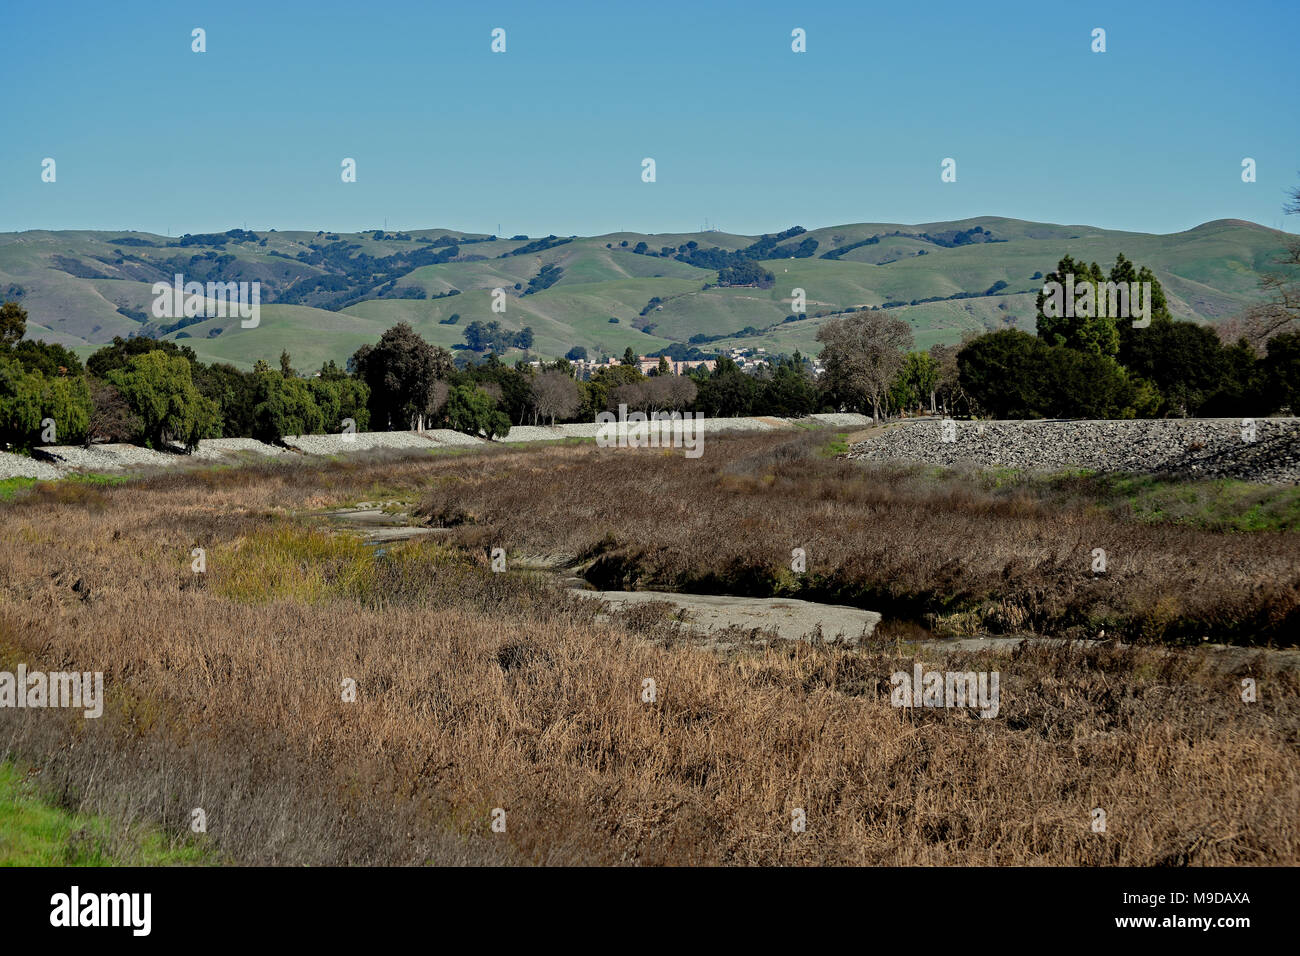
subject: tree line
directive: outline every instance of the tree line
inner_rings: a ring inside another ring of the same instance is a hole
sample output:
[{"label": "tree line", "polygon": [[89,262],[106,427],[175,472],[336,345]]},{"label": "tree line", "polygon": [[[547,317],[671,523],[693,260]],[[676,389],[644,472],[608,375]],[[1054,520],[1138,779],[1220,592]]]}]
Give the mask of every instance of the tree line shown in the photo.
[{"label": "tree line", "polygon": [[[473,330],[489,349],[480,362],[460,362],[401,322],[355,352],[341,369],[332,359],[313,375],[300,374],[284,351],[276,368],[261,359],[247,372],[227,363],[203,364],[189,346],[142,336],[115,339],[82,362],[64,346],[26,339],[27,314],[16,301],[0,305],[0,445],[21,451],[39,444],[121,441],[191,450],[204,438],[247,437],[276,443],[288,435],[357,431],[449,428],[490,438],[506,436],[513,425],[589,421],[602,411],[701,412],[714,418],[757,415],[799,417],[820,411],[863,411],[877,419],[905,412],[983,415],[1001,418],[1059,417],[1260,416],[1300,409],[1300,243],[1296,240],[1260,281],[1268,299],[1214,328],[1172,318],[1164,290],[1152,272],[1119,255],[1110,270],[1064,256],[1044,281],[1061,282],[1093,304],[1105,298],[1105,285],[1149,284],[1141,321],[1108,307],[1063,310],[1045,294],[1038,295],[1035,335],[1013,328],[966,336],[960,345],[937,345],[919,352],[909,324],[879,309],[831,318],[818,331],[824,373],[815,379],[810,361],[797,352],[750,373],[723,356],[711,371],[702,367],[674,376],[665,358],[646,376],[629,348],[620,363],[581,381],[567,358],[537,367],[522,361],[507,366],[491,348],[504,331],[494,322]],[[1300,214],[1300,188],[1285,207]],[[793,230],[764,240],[774,242],[799,234]],[[581,360],[586,351],[575,347],[568,357]]]},{"label": "tree line", "polygon": [[[959,346],[936,345],[926,352],[916,351],[909,324],[882,311],[867,310],[825,322],[818,333],[825,370],[820,389],[839,407],[868,411],[876,418],[911,410],[1010,418],[1258,417],[1300,411],[1300,240],[1295,239],[1259,280],[1268,298],[1215,327],[1172,318],[1164,290],[1150,268],[1138,266],[1120,253],[1109,270],[1064,256],[1043,281],[1067,288],[1087,308],[1066,308],[1043,291],[1037,296],[1035,334],[1011,328],[965,336]],[[1118,291],[1142,288],[1141,315],[1134,314],[1137,307]],[[1300,214],[1300,191],[1293,190],[1285,211]]]},{"label": "tree line", "polygon": [[629,348],[621,365],[604,368],[584,382],[566,359],[536,367],[522,361],[509,366],[491,351],[479,363],[458,363],[447,349],[429,343],[404,322],[387,330],[374,345],[362,345],[341,369],[332,359],[313,375],[302,375],[283,351],[277,368],[260,359],[249,372],[227,363],[204,364],[188,345],[141,336],[115,339],[83,362],[61,345],[24,339],[27,315],[20,305],[11,301],[0,307],[0,444],[11,450],[27,450],[36,445],[117,442],[191,451],[205,438],[248,437],[274,443],[289,435],[443,428],[494,438],[506,436],[513,425],[593,421],[598,413],[624,405],[644,413],[701,411],[710,416],[777,415],[796,417],[831,408],[831,399],[814,382],[809,361],[797,353],[750,375],[725,357],[712,372],[699,368],[684,376],[673,375],[666,357],[646,376]]}]

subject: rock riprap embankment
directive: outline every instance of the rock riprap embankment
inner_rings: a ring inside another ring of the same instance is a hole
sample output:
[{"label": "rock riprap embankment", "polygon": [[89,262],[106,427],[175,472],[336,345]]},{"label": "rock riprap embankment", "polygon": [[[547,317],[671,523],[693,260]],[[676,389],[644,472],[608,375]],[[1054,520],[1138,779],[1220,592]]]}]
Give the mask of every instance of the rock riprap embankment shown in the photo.
[{"label": "rock riprap embankment", "polygon": [[[246,461],[294,454],[327,456],[370,451],[408,452],[456,446],[477,446],[485,444],[487,439],[446,429],[434,429],[421,432],[405,431],[293,436],[286,436],[280,445],[271,445],[249,438],[204,439],[189,456],[177,446],[165,453],[125,444],[98,444],[88,447],[44,445],[33,449],[31,458],[0,451],[0,480],[17,477],[56,479],[75,471],[119,472],[181,466],[197,462]],[[761,418],[705,418],[702,431],[712,434],[728,431],[762,431],[810,424],[841,428],[861,428],[871,423],[869,418],[858,414],[815,414],[803,419]],[[512,442],[557,440],[596,437],[600,428],[596,423],[575,423],[550,427],[516,426],[504,440]]]},{"label": "rock riprap embankment", "polygon": [[1175,419],[1096,421],[958,421],[920,420],[905,422],[851,448],[848,458],[876,461],[911,461],[946,466],[967,465],[1053,471],[1076,468],[1107,472],[1145,473],[1202,478],[1228,478],[1271,483],[1300,483],[1300,418],[1262,418],[1258,419]]}]

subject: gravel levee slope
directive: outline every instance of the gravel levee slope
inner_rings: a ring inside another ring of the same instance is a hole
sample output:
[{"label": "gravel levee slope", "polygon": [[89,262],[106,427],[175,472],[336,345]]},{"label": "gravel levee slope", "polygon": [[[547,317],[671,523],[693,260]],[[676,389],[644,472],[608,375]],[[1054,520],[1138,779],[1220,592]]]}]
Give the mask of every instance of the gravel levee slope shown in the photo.
[{"label": "gravel levee slope", "polygon": [[15,478],[31,478],[45,480],[56,479],[62,477],[62,472],[54,465],[23,456],[0,451],[0,480]]},{"label": "gravel levee slope", "polygon": [[[333,455],[374,450],[414,450],[486,444],[486,439],[446,429],[434,429],[423,432],[364,432],[347,435],[338,434],[285,436],[282,447],[247,438],[210,439],[201,441],[190,456],[178,447],[164,453],[126,444],[101,444],[89,446],[44,446],[33,450],[33,458],[0,452],[0,480],[17,477],[56,479],[72,471],[119,472],[141,469],[177,467],[197,462],[236,461],[298,453],[309,455]],[[553,426],[515,426],[503,441],[518,442],[596,437],[601,427],[593,422]],[[707,433],[794,427],[798,420],[774,418],[705,418],[702,429]],[[806,420],[833,427],[861,427],[871,420],[858,414],[812,415]]]},{"label": "gravel levee slope", "polygon": [[1207,478],[1232,478],[1271,483],[1300,482],[1300,418],[1253,419],[1253,437],[1240,419],[1091,421],[1020,421],[956,422],[945,437],[943,422],[928,420],[899,424],[879,436],[852,446],[848,458],[879,461],[913,461],[946,466],[963,465],[1048,470],[1082,468],[1105,472],[1148,473]]}]

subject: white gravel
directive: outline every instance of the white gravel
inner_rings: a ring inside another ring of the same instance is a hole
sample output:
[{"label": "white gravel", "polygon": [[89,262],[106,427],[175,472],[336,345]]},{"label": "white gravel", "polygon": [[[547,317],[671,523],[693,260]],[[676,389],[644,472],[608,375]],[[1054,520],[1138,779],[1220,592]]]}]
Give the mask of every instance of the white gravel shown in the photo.
[{"label": "white gravel", "polygon": [[[595,438],[602,429],[614,428],[613,434],[625,434],[631,425],[615,422],[608,425],[601,425],[594,422],[584,422],[545,426],[516,425],[512,427],[508,435],[500,440],[506,443],[557,440],[568,438]],[[764,431],[788,426],[788,421],[782,419],[736,418],[705,418],[701,420],[701,428],[705,434],[732,431]],[[673,427],[670,422],[660,427]]]},{"label": "white gravel", "polygon": [[563,424],[556,426],[554,430],[560,433],[560,437],[569,438],[595,438],[601,426],[593,422]]},{"label": "white gravel", "polygon": [[735,431],[767,431],[776,428],[770,421],[750,417],[730,418],[706,418],[702,421],[705,433]]},{"label": "white gravel", "polygon": [[449,429],[434,429],[426,432],[425,435],[438,445],[453,446],[468,446],[482,444],[487,440]]},{"label": "white gravel", "polygon": [[[545,441],[558,440],[571,437],[587,437],[570,435],[564,430],[569,426],[538,426],[516,425],[511,427],[510,432],[499,440],[507,443],[537,441]],[[593,423],[591,435],[594,436],[596,427]]]},{"label": "white gravel", "polygon": [[277,446],[270,445],[251,438],[202,439],[192,454],[193,459],[204,461],[220,461],[242,453],[274,457],[287,454],[286,450]]},{"label": "white gravel", "polygon": [[32,478],[44,480],[55,479],[62,477],[62,472],[52,464],[32,459],[25,456],[0,451],[0,480],[19,477]]},{"label": "white gravel", "polygon": [[309,454],[327,455],[381,449],[389,450],[424,449],[432,448],[437,444],[423,434],[412,432],[360,432],[348,435],[316,435],[286,436],[283,440],[287,446]]},{"label": "white gravel", "polygon": [[872,424],[872,419],[868,416],[856,413],[820,413],[807,416],[807,420],[813,420],[825,425],[834,427],[865,428]]},{"label": "white gravel", "polygon": [[[959,421],[946,427],[939,420],[906,422],[853,447],[847,457],[879,461],[902,460],[949,466],[966,465],[1043,470],[1083,468],[1106,472],[1151,473],[1206,478],[1230,478],[1273,483],[1300,483],[1300,420],[1293,418],[1262,418],[1258,419],[1188,419],[1080,421]],[[1243,437],[1243,420],[1254,425],[1250,439]]]},{"label": "white gravel", "polygon": [[[377,450],[411,450],[482,445],[486,439],[446,429],[435,429],[424,432],[364,432],[346,436],[337,434],[286,436],[283,447],[247,438],[203,439],[191,455],[184,454],[179,445],[166,453],[127,444],[99,444],[86,448],[79,446],[44,446],[35,450],[32,458],[0,451],[0,478],[19,477],[54,479],[74,470],[109,472],[152,467],[173,467],[195,462],[210,463],[253,455],[276,457],[298,452],[310,455],[330,455]],[[603,426],[591,421],[550,426],[515,425],[502,441],[514,443],[596,437]],[[705,418],[701,422],[704,433],[735,431],[765,431],[793,426],[794,420],[773,417]],[[829,426],[854,427],[869,423],[870,419],[859,415],[814,415],[801,421],[815,421]],[[619,426],[618,432],[625,432],[626,426]]]},{"label": "white gravel", "polygon": [[[602,429],[609,430],[612,424],[614,435],[625,435],[630,425],[614,422],[609,425],[603,425],[591,422],[561,424],[554,426],[513,426],[509,434],[501,441],[516,442],[554,440],[568,438],[597,438]],[[789,425],[788,420],[773,418],[768,419],[750,418],[713,418],[705,417],[700,424],[705,434],[729,431],[764,431]],[[673,427],[671,422],[661,427]]]},{"label": "white gravel", "polygon": [[49,458],[53,464],[64,470],[117,471],[128,468],[151,467],[167,467],[184,463],[189,457],[179,454],[169,454],[128,444],[105,443],[92,446],[88,448],[80,446],[42,446],[34,450],[34,454],[42,458]]}]

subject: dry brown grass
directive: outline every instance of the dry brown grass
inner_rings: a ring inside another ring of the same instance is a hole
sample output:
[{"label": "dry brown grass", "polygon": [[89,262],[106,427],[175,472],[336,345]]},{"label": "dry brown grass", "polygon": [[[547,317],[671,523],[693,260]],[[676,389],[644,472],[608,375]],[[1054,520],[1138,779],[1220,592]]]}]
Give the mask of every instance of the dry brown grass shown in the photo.
[{"label": "dry brown grass", "polygon": [[[183,831],[193,806],[206,808],[212,842],[232,861],[287,863],[1183,864],[1294,863],[1300,860],[1297,675],[1268,668],[1263,653],[1225,675],[1200,653],[1074,645],[1027,647],[1016,655],[926,652],[926,667],[1000,671],[1002,709],[992,721],[957,711],[898,710],[888,704],[888,676],[914,659],[903,647],[844,648],[781,644],[728,662],[681,643],[658,643],[655,622],[597,622],[592,609],[540,579],[485,570],[489,542],[527,553],[583,552],[613,534],[607,555],[646,535],[634,565],[665,578],[699,560],[725,570],[744,547],[771,548],[773,559],[797,545],[871,566],[902,546],[903,519],[890,522],[881,497],[907,488],[836,482],[841,466],[754,439],[715,441],[694,478],[680,458],[568,448],[405,462],[272,466],[161,477],[116,488],[41,486],[0,511],[0,665],[104,670],[110,706],[98,722],[47,711],[0,710],[0,749],[34,763],[62,801]],[[293,516],[337,501],[429,494],[432,514],[459,509],[461,551],[427,539],[394,546],[380,559]],[[908,512],[913,534],[977,533],[962,517],[1008,534],[1040,525],[1028,553],[1069,555],[1026,501],[989,502],[954,491],[940,513]],[[1144,552],[1115,559],[1142,570],[1188,541],[1157,535]],[[998,567],[992,543],[953,580]],[[1248,672],[1260,678],[1260,701],[1242,704],[1237,677]],[[1221,560],[1273,561],[1269,542]],[[208,573],[189,571],[191,547],[208,548]],[[507,833],[488,831],[493,807],[507,809]],[[643,678],[656,679],[658,703],[640,702]],[[1107,810],[1107,833],[1090,831],[1092,808]],[[358,681],[358,702],[340,701],[343,678]],[[791,833],[792,809],[807,810],[807,833]],[[1064,515],[1068,537],[1096,527]]]},{"label": "dry brown grass", "polygon": [[[826,437],[813,433],[797,440],[781,434],[713,441],[703,459],[689,460],[679,452],[625,452],[591,447],[541,450],[528,458],[500,458],[488,469],[468,462],[444,471],[423,499],[422,511],[433,524],[457,526],[456,540],[475,548],[503,547],[521,553],[559,553],[593,562],[586,575],[595,585],[806,598],[853,605],[899,617],[928,617],[932,626],[955,633],[1027,631],[1081,638],[1106,634],[1132,642],[1294,644],[1300,639],[1300,572],[1294,533],[1223,534],[1174,525],[1125,521],[1083,502],[1060,502],[1027,483],[994,488],[960,475],[935,476],[932,470],[820,458],[814,451]],[[790,572],[791,549],[807,551],[807,574]],[[1092,574],[1094,548],[1107,551],[1107,574]]]}]

